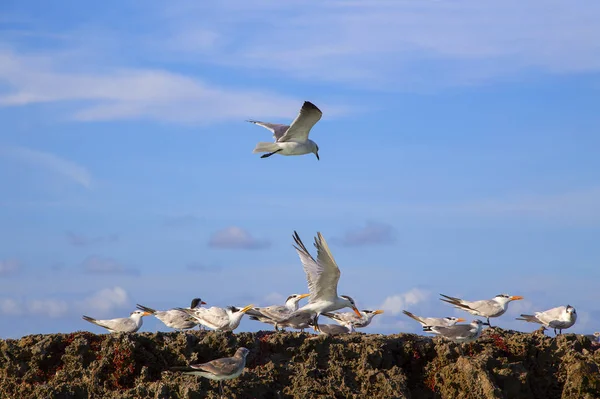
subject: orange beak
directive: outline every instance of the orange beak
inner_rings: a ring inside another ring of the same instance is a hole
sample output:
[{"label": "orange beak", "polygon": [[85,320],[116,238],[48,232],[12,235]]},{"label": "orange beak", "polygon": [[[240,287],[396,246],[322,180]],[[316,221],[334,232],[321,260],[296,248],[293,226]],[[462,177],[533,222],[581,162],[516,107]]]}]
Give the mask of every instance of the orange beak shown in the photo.
[{"label": "orange beak", "polygon": [[201,300],[200,304],[203,305],[208,304],[206,302],[202,301]]},{"label": "orange beak", "polygon": [[356,315],[361,318],[363,317],[359,310],[355,307],[353,309]]},{"label": "orange beak", "polygon": [[521,300],[525,298],[522,296],[511,296],[510,299],[513,300]]},{"label": "orange beak", "polygon": [[467,319],[461,318],[457,318],[457,322],[465,322],[466,320]]}]

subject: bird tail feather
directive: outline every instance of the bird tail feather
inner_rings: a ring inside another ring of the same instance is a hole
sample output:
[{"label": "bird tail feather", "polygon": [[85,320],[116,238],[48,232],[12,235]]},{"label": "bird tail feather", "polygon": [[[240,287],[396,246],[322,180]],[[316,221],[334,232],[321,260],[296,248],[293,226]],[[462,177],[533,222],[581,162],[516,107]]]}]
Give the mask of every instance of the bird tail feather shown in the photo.
[{"label": "bird tail feather", "polygon": [[277,144],[271,142],[259,142],[253,151],[253,153],[270,152],[278,151],[279,147]]},{"label": "bird tail feather", "polygon": [[534,315],[531,315],[521,314],[521,317],[515,319],[520,320],[522,320],[535,323],[542,324]]}]

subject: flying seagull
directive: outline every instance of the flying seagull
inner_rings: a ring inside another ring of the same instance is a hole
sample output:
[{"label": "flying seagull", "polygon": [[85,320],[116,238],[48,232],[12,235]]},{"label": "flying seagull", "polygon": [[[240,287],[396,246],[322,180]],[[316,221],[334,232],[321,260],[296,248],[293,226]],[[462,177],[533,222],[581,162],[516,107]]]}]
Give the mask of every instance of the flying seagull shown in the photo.
[{"label": "flying seagull", "polygon": [[[154,309],[137,304],[137,308],[148,313],[153,315],[168,327],[180,330],[189,329],[194,327],[199,324],[186,313],[177,309],[172,309],[164,311],[158,311]],[[207,303],[198,298],[194,298],[191,302],[190,309],[193,309]]]},{"label": "flying seagull", "polygon": [[309,294],[292,294],[287,299],[284,305],[274,305],[266,307],[256,307],[251,309],[246,312],[251,320],[255,320],[274,325],[275,330],[279,330],[279,323],[288,318],[293,312],[297,310],[299,306],[298,304],[300,300],[311,295]]},{"label": "flying seagull", "polygon": [[131,312],[129,317],[123,318],[119,318],[104,320],[99,320],[83,315],[82,318],[87,321],[91,323],[95,324],[106,329],[111,333],[118,332],[137,332],[141,327],[143,323],[142,318],[144,316],[150,315],[151,313],[139,310]]},{"label": "flying seagull", "polygon": [[491,327],[489,319],[491,317],[498,317],[502,315],[506,312],[509,302],[523,299],[523,296],[512,296],[505,294],[500,294],[489,300],[468,301],[440,294],[443,298],[439,299],[443,301],[455,305],[456,308],[466,311],[474,315],[486,317],[487,321],[487,325]]},{"label": "flying seagull", "polygon": [[246,121],[263,127],[271,131],[276,142],[259,142],[252,153],[266,153],[260,158],[267,158],[274,154],[278,153],[282,155],[302,155],[310,153],[314,153],[319,161],[319,148],[317,144],[308,138],[311,128],[321,119],[322,113],[315,105],[308,101],[305,101],[298,115],[291,125],[276,124],[252,120]]},{"label": "flying seagull", "polygon": [[293,319],[300,314],[304,314],[308,313],[312,315],[314,328],[318,331],[318,319],[320,315],[325,312],[330,312],[347,307],[352,308],[358,317],[362,317],[352,298],[345,295],[338,296],[337,287],[341,273],[323,236],[318,232],[314,244],[317,249],[317,261],[312,257],[301,240],[297,232],[294,232],[295,248],[298,253],[304,268],[306,274],[310,295],[308,304],[302,307],[292,314],[289,319]]},{"label": "flying seagull", "polygon": [[247,357],[249,350],[244,347],[240,347],[236,351],[233,357],[228,357],[216,359],[203,364],[192,364],[188,366],[182,366],[171,367],[171,371],[181,371],[185,374],[199,376],[213,380],[218,381],[219,385],[220,395],[223,396],[223,380],[230,380],[236,378],[241,375],[245,367]]},{"label": "flying seagull", "polygon": [[[369,310],[360,310],[361,317],[359,317],[353,312],[331,312],[323,313],[324,316],[331,318],[337,322],[341,325],[345,326],[351,324],[353,328],[364,328],[370,324],[374,316],[385,312],[382,310],[377,310],[373,311]],[[321,324],[319,327],[323,325]]]},{"label": "flying seagull", "polygon": [[229,306],[225,308],[216,307],[206,308],[199,307],[194,309],[176,308],[179,310],[184,312],[195,319],[198,323],[215,330],[220,331],[233,331],[238,327],[243,316],[254,305],[249,305],[241,309],[234,306]]},{"label": "flying seagull", "polygon": [[521,320],[541,324],[546,327],[554,329],[555,336],[557,328],[560,335],[563,329],[569,328],[575,324],[577,318],[577,314],[575,308],[569,305],[566,306],[560,306],[541,312],[537,312],[533,315],[522,314],[517,320]]},{"label": "flying seagull", "polygon": [[429,317],[425,317],[417,316],[403,309],[403,313],[409,317],[410,317],[418,322],[422,325],[424,330],[428,327],[447,327],[455,325],[458,322],[462,322],[467,321],[463,318],[449,317],[437,318]]}]

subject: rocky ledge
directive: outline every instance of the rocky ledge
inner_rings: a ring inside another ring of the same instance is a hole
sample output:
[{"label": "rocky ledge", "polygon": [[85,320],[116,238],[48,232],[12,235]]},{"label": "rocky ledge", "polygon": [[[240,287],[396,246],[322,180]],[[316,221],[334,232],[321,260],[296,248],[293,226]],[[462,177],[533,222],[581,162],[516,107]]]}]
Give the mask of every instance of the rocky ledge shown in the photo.
[{"label": "rocky ledge", "polygon": [[449,398],[453,399],[464,398],[600,398],[600,353],[587,338],[571,334],[554,337],[488,328],[477,342],[463,346],[412,334],[384,335],[356,333],[344,336],[330,337],[291,332],[226,333],[195,331],[184,333],[153,333],[98,335],[87,332],[27,336],[17,340],[0,340],[0,397],[10,399],[37,398],[218,398],[218,385],[214,382],[198,377],[168,371],[170,367],[208,361],[220,357],[232,355],[238,346],[250,348],[245,371],[240,378],[225,383],[225,396],[235,398]]}]

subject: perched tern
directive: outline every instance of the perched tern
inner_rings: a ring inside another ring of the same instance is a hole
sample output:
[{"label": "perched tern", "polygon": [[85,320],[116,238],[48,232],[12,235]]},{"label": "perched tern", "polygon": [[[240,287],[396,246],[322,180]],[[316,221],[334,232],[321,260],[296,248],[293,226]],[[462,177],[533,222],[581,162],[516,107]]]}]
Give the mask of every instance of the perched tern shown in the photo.
[{"label": "perched tern", "polygon": [[225,308],[216,307],[206,308],[201,307],[193,309],[178,308],[176,309],[186,313],[194,318],[198,323],[215,330],[220,331],[232,331],[237,328],[244,314],[253,307],[253,305],[249,305],[241,309],[233,306],[229,306]]},{"label": "perched tern", "polygon": [[455,325],[458,322],[462,322],[467,321],[463,318],[449,317],[438,318],[417,316],[403,309],[404,314],[420,323],[424,328],[436,326],[439,327],[447,327]]},{"label": "perched tern", "polygon": [[320,334],[332,336],[337,335],[342,335],[352,333],[355,331],[353,323],[349,321],[349,323],[343,325],[339,324],[319,324],[317,329],[316,326],[313,326],[314,330]]},{"label": "perched tern", "polygon": [[424,330],[430,332],[434,333],[446,339],[459,343],[468,343],[474,341],[480,337],[483,324],[481,320],[476,319],[469,324],[457,324],[445,327],[441,326],[430,326],[424,327]]},{"label": "perched tern", "polygon": [[292,314],[288,320],[292,320],[300,314],[307,313],[313,315],[313,319],[312,323],[318,330],[318,319],[320,315],[325,312],[330,312],[347,307],[352,308],[358,317],[362,317],[352,298],[344,295],[338,296],[337,287],[341,273],[335,261],[323,236],[318,232],[314,244],[317,249],[317,261],[312,257],[301,240],[297,232],[294,232],[294,239],[297,246],[294,246],[298,253],[304,268],[306,274],[310,296],[308,304],[302,307]]},{"label": "perched tern", "polygon": [[553,329],[554,329],[555,336],[557,328],[559,330],[559,334],[561,334],[563,329],[569,328],[575,324],[577,318],[577,314],[575,308],[569,305],[565,306],[560,306],[541,312],[537,312],[533,315],[522,314],[517,320],[523,320],[529,322],[537,323]]},{"label": "perched tern", "polygon": [[[337,322],[341,325],[346,326],[349,324],[351,324],[353,328],[364,328],[370,324],[374,316],[385,312],[382,310],[377,310],[373,311],[369,310],[360,310],[361,317],[359,317],[353,312],[338,312],[332,313],[328,312],[322,314],[325,316],[331,318]],[[322,324],[318,327],[322,326]]]},{"label": "perched tern", "polygon": [[[153,315],[168,327],[180,330],[189,329],[194,327],[199,324],[186,313],[176,308],[164,311],[158,311],[154,309],[137,304],[137,308]],[[190,309],[193,309],[207,303],[198,298],[194,298],[191,302]]]},{"label": "perched tern", "polygon": [[319,161],[319,148],[317,144],[308,138],[311,128],[321,119],[322,113],[312,102],[305,101],[299,113],[291,125],[276,124],[252,120],[246,121],[263,127],[271,131],[275,140],[273,143],[267,142],[259,142],[253,151],[253,153],[267,152],[260,158],[267,158],[274,154],[278,153],[282,155],[302,155],[310,153],[314,153]]},{"label": "perched tern", "polygon": [[593,334],[583,335],[591,341],[593,346],[597,346],[600,345],[600,332],[594,332]]},{"label": "perched tern", "polygon": [[241,375],[245,367],[247,357],[249,350],[244,347],[239,347],[232,357],[219,358],[202,364],[192,364],[186,367],[171,367],[171,371],[181,371],[185,374],[199,376],[220,382],[219,383],[220,395],[223,396],[223,380],[230,380],[236,378]]},{"label": "perched tern", "polygon": [[440,294],[443,298],[439,299],[443,301],[455,305],[456,308],[466,311],[474,315],[479,316],[486,317],[487,321],[487,325],[491,327],[489,319],[491,317],[498,317],[502,315],[506,312],[509,302],[523,299],[523,296],[512,296],[505,294],[500,294],[489,300],[468,301]]},{"label": "perched tern", "polygon": [[137,332],[141,327],[143,323],[142,318],[144,316],[150,315],[151,313],[139,310],[131,312],[129,317],[123,318],[119,318],[104,320],[99,320],[83,315],[82,318],[87,321],[91,323],[95,324],[106,329],[111,333],[118,332]]},{"label": "perched tern", "polygon": [[275,330],[279,330],[278,323],[287,319],[294,312],[298,309],[300,300],[311,295],[309,294],[292,294],[287,299],[284,305],[274,305],[266,307],[256,307],[251,309],[246,312],[251,320],[255,320],[274,325]]}]

